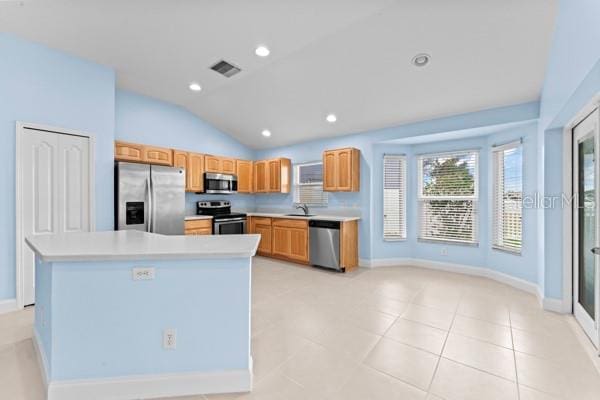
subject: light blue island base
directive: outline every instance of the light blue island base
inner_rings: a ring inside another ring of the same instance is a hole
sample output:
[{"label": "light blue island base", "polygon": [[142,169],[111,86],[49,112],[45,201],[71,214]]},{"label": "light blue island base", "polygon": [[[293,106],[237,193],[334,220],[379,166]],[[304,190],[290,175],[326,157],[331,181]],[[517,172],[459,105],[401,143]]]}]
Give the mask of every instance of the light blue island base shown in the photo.
[{"label": "light blue island base", "polygon": [[[250,354],[250,303],[251,255],[240,257],[200,258],[166,259],[164,254],[154,260],[146,256],[141,259],[114,260],[46,261],[38,253],[36,264],[35,342],[50,400],[115,399],[135,399],[215,393],[251,391],[252,381],[252,360]],[[133,268],[153,268],[154,279],[133,280]],[[170,330],[176,334],[175,348],[170,350],[164,341],[165,333]]]}]

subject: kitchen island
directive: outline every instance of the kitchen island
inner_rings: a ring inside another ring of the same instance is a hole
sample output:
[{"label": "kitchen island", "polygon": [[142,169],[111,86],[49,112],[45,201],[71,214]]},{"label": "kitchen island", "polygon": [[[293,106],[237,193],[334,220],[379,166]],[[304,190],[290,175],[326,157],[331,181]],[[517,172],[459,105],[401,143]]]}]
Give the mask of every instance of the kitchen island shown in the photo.
[{"label": "kitchen island", "polygon": [[36,302],[34,339],[48,393],[48,399],[136,399],[216,393],[250,391],[252,382],[252,361],[250,353],[250,309],[251,261],[259,242],[259,235],[199,236],[166,236],[136,231],[78,233],[29,237],[26,241],[36,254]]}]

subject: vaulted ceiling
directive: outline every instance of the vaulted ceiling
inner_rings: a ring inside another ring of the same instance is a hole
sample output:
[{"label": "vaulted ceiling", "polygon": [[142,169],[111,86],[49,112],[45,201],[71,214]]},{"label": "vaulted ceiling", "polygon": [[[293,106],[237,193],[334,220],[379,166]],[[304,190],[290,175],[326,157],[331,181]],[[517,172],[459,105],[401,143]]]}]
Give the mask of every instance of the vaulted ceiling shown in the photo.
[{"label": "vaulted ceiling", "polygon": [[[556,9],[556,0],[218,0],[26,0],[0,2],[0,29],[115,68],[119,87],[181,105],[252,148],[263,148],[385,127],[448,115],[538,100],[542,86]],[[227,79],[208,68],[222,58],[243,69],[239,74]],[[418,53],[428,53],[432,58],[426,67],[415,67],[410,60]],[[262,59],[253,53],[257,45],[267,45],[271,55]],[[203,91],[193,92],[188,89],[189,82],[200,82]],[[337,115],[337,123],[330,124],[324,119],[329,112]],[[260,134],[265,128],[273,133],[269,139]]]}]

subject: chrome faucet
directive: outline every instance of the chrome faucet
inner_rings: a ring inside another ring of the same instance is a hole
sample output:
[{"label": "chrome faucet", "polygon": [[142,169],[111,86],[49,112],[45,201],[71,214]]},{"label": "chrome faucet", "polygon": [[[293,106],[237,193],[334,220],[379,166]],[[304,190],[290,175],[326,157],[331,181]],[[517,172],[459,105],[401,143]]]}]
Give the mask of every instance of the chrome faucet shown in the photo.
[{"label": "chrome faucet", "polygon": [[309,209],[307,205],[305,204],[300,204],[295,206],[296,209],[301,209],[303,210],[305,215],[308,215],[309,213]]}]

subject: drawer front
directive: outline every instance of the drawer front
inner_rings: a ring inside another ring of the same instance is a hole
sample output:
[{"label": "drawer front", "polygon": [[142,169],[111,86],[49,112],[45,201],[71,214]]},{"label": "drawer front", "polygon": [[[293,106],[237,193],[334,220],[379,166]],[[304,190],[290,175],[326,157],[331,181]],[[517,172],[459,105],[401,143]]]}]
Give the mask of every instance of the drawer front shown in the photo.
[{"label": "drawer front", "polygon": [[252,223],[255,225],[266,225],[270,226],[272,223],[272,219],[267,217],[252,217]]},{"label": "drawer front", "polygon": [[308,221],[306,220],[290,219],[282,219],[276,218],[278,219],[273,219],[273,223],[272,221],[273,226],[287,227],[288,228],[307,229],[308,227]]},{"label": "drawer front", "polygon": [[186,229],[185,231],[185,235],[212,235],[212,228],[204,228],[200,229]]},{"label": "drawer front", "polygon": [[199,220],[189,220],[185,221],[185,228],[186,230],[195,229],[211,229],[212,231],[212,220],[210,219],[203,219]]}]

